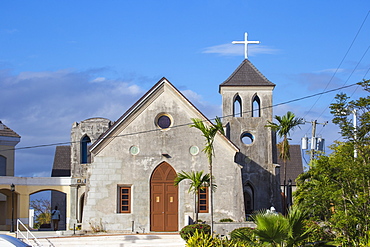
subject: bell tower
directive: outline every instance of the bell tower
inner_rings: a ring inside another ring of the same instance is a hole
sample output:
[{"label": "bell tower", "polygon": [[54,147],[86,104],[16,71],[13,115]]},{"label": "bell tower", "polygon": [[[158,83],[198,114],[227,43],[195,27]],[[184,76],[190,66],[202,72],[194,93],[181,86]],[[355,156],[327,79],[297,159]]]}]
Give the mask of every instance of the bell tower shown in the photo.
[{"label": "bell tower", "polygon": [[219,91],[222,96],[223,123],[226,128],[226,136],[235,144],[239,147],[240,151],[236,158],[236,162],[242,166],[242,177],[244,193],[245,207],[247,213],[263,208],[278,207],[281,205],[275,200],[280,200],[278,188],[278,175],[276,171],[276,159],[275,136],[270,129],[265,127],[267,120],[272,121],[272,101],[273,91],[275,84],[271,82],[246,58],[225,82],[219,85]]}]

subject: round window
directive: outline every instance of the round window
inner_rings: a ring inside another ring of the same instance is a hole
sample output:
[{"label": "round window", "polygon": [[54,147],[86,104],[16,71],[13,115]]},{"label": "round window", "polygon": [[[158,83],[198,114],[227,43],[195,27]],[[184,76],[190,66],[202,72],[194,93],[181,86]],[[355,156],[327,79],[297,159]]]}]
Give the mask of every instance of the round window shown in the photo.
[{"label": "round window", "polygon": [[131,146],[129,150],[132,155],[137,155],[139,152],[139,148],[136,146]]},{"label": "round window", "polygon": [[157,118],[157,126],[162,129],[166,129],[170,127],[172,123],[171,118],[167,115],[162,115]]},{"label": "round window", "polygon": [[253,143],[254,139],[254,137],[251,133],[247,132],[244,132],[241,136],[241,140],[243,143],[248,145]]},{"label": "round window", "polygon": [[199,152],[199,148],[196,146],[191,146],[189,151],[191,155],[192,154],[193,155],[197,155]]}]

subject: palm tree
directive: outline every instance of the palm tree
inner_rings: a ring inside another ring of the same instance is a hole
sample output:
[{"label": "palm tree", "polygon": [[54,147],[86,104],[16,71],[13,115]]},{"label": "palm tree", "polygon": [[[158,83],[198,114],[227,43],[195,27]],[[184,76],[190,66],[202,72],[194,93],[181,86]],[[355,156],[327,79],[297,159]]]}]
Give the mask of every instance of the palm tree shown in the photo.
[{"label": "palm tree", "polygon": [[308,212],[301,209],[299,206],[295,205],[289,211],[286,217],[280,214],[270,213],[263,211],[253,216],[257,227],[253,232],[258,236],[260,241],[264,243],[269,243],[273,246],[288,246],[286,247],[301,246],[305,243],[310,235],[314,231],[314,227],[305,227],[305,221],[308,215]]},{"label": "palm tree", "polygon": [[[205,137],[206,141],[204,149],[202,150],[206,155],[208,159],[209,164],[210,176],[210,184],[213,184],[212,162],[214,154],[214,149],[213,144],[215,136],[219,130],[222,134],[224,134],[224,130],[220,118],[216,117],[215,122],[217,123],[216,124],[206,127],[201,119],[192,118],[193,124],[189,127],[194,127],[198,129],[202,132],[204,137]],[[210,202],[211,222],[211,231],[213,234],[213,190],[211,190],[210,193]]]},{"label": "palm tree", "polygon": [[[287,170],[286,161],[291,159],[290,158],[290,154],[289,150],[290,148],[288,136],[289,136],[291,131],[296,127],[304,123],[304,122],[303,118],[296,118],[293,112],[288,111],[285,115],[281,117],[276,115],[274,118],[279,122],[277,123],[279,124],[268,121],[268,124],[264,126],[266,127],[270,127],[273,131],[276,131],[279,137],[284,139],[277,145],[280,153],[279,157],[283,160],[284,166],[284,197],[285,199],[286,192],[286,168]],[[284,211],[285,213],[286,206],[285,204],[285,200],[284,201]]]},{"label": "palm tree", "polygon": [[256,224],[255,233],[259,238],[262,243],[269,243],[273,246],[283,246],[284,240],[286,239],[288,232],[288,228],[289,228],[287,219],[283,215],[264,212],[260,212],[253,217]]},{"label": "palm tree", "polygon": [[[195,222],[198,222],[198,211],[199,213],[198,204],[198,196],[199,190],[205,187],[209,187],[210,185],[210,174],[204,174],[203,176],[203,171],[198,171],[196,172],[192,171],[188,173],[183,171],[182,172],[177,174],[177,176],[174,181],[174,185],[177,186],[181,181],[186,180],[190,180],[190,186],[188,192],[192,192],[194,193],[195,201],[195,213],[196,217]],[[216,185],[212,186],[213,187]]]}]

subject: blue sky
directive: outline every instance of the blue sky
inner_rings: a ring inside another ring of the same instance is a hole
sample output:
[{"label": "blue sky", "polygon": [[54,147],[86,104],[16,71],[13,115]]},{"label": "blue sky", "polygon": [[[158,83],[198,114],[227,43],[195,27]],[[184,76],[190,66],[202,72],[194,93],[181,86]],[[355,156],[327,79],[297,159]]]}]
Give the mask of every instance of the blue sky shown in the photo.
[{"label": "blue sky", "polygon": [[[209,118],[221,115],[221,98],[217,88],[237,67],[244,60],[243,45],[231,45],[232,41],[244,40],[244,33],[248,32],[250,40],[259,40],[261,44],[249,46],[249,60],[271,81],[277,85],[274,91],[274,104],[283,102],[361,81],[365,76],[369,79],[370,55],[370,17],[367,17],[370,7],[369,0],[345,1],[262,1],[217,1],[185,1],[69,1],[0,1],[0,120],[23,137],[17,148],[70,141],[71,124],[92,117],[105,117],[115,121],[139,98],[161,78],[166,77],[181,91]],[[16,176],[50,176],[55,146],[16,150]],[[332,102],[335,92],[322,96],[299,101],[274,108],[274,115],[283,115],[289,110],[309,121],[330,122],[331,117],[327,107]],[[339,138],[338,130],[330,123],[326,127],[318,126],[317,132],[325,138],[327,145]],[[306,124],[292,135],[292,143],[299,143],[302,136],[311,133],[310,125]],[[360,90],[352,87],[342,91],[356,98],[363,94]]]}]

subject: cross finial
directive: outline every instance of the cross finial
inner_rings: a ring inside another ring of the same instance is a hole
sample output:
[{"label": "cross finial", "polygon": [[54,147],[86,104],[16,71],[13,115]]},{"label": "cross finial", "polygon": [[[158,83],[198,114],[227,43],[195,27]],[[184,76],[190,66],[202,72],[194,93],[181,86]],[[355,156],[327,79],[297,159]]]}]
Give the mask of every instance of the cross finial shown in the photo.
[{"label": "cross finial", "polygon": [[233,41],[232,44],[244,44],[245,52],[245,59],[249,58],[248,57],[248,44],[258,44],[261,42],[259,41],[248,41],[248,35],[249,34],[245,33],[245,37],[244,41]]}]

